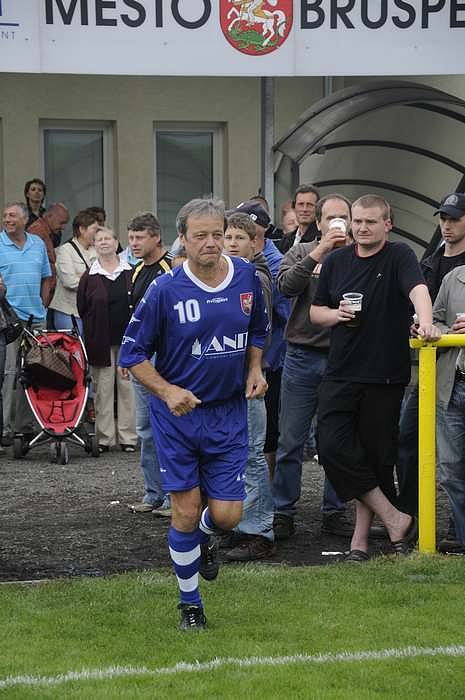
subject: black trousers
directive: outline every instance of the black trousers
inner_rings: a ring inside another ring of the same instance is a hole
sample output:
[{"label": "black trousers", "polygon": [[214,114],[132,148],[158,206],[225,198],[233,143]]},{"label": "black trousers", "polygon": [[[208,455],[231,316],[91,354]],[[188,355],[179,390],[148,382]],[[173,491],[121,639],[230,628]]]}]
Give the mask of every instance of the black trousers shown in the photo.
[{"label": "black trousers", "polygon": [[268,390],[265,395],[265,401],[267,416],[266,435],[264,449],[264,453],[276,452],[278,444],[279,432],[279,416],[280,394],[282,367],[275,370],[266,369],[266,380],[268,384]]},{"label": "black trousers", "polygon": [[393,474],[396,457],[400,408],[405,386],[397,384],[370,384],[324,380],[319,387],[318,412],[318,448],[319,460],[339,497],[346,501],[359,497],[378,486],[392,503],[396,504],[396,494]]}]

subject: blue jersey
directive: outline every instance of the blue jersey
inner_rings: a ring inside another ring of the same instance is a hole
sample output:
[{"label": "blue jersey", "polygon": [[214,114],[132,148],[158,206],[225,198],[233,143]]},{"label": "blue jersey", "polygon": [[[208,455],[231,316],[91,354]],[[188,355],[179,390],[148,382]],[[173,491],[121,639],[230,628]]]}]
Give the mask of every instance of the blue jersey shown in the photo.
[{"label": "blue jersey", "polygon": [[153,280],[131,319],[122,342],[119,363],[122,367],[131,367],[151,358],[157,352],[156,369],[166,381],[190,390],[204,403],[223,401],[244,393],[246,370],[246,354],[248,346],[263,348],[269,328],[269,323],[260,282],[253,265],[241,258],[223,256],[228,265],[228,272],[224,281],[215,288],[209,287],[192,274],[187,263]]}]

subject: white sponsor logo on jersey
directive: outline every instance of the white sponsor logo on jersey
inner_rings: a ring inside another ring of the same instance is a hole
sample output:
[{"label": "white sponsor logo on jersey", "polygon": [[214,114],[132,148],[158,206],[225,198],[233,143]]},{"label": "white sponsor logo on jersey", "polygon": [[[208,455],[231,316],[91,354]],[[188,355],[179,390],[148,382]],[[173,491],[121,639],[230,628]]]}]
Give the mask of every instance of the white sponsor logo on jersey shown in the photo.
[{"label": "white sponsor logo on jersey", "polygon": [[208,344],[203,346],[197,337],[193,344],[191,352],[192,356],[198,359],[202,357],[215,357],[244,352],[247,346],[248,332],[235,333],[232,337],[224,335],[219,337],[214,336]]}]

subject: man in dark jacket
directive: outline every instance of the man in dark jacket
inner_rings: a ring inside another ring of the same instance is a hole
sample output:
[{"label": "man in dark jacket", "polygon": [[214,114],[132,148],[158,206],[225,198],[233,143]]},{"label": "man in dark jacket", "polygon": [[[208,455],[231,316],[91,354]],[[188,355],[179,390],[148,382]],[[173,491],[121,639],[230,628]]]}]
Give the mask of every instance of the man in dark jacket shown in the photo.
[{"label": "man in dark jacket", "polygon": [[[294,519],[297,501],[300,497],[303,454],[305,441],[308,437],[311,424],[317,408],[317,392],[325,371],[328,357],[330,334],[329,330],[310,323],[309,311],[318,283],[321,264],[327,254],[337,247],[347,243],[350,224],[350,202],[340,194],[331,194],[318,201],[316,209],[316,222],[322,237],[309,243],[301,243],[292,247],[282,261],[278,276],[278,289],[292,300],[293,305],[285,333],[287,348],[283,371],[281,389],[281,408],[279,424],[279,438],[273,487],[275,511],[274,529],[276,539],[288,539],[295,531]],[[324,488],[323,507],[323,531],[342,536],[351,535],[352,528],[345,518],[345,504],[340,501],[327,479]]]},{"label": "man in dark jacket", "polygon": [[279,248],[284,255],[294,244],[311,242],[318,237],[318,229],[315,219],[315,211],[317,202],[320,198],[319,191],[311,185],[303,184],[296,189],[292,203],[298,223],[298,228],[293,232],[283,237],[279,244]]}]

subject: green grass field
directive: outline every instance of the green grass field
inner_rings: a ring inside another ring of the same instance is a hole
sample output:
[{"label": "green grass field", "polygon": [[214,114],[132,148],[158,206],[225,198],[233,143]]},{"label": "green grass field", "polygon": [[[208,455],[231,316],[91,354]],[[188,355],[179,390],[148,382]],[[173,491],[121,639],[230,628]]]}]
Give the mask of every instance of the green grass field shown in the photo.
[{"label": "green grass field", "polygon": [[184,633],[177,631],[176,586],[173,574],[148,572],[105,579],[64,580],[37,585],[4,585],[0,587],[2,647],[0,658],[0,696],[11,698],[271,698],[277,697],[302,698],[465,698],[465,563],[463,559],[413,556],[405,560],[385,558],[362,565],[340,564],[326,567],[296,568],[268,565],[223,567],[216,583],[201,583],[209,625],[208,631]]}]

